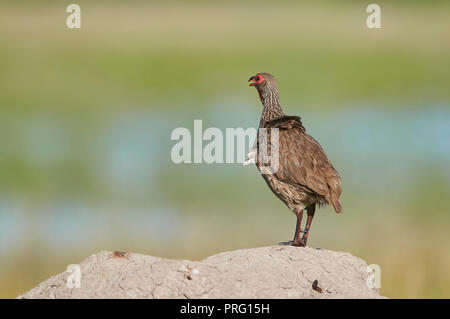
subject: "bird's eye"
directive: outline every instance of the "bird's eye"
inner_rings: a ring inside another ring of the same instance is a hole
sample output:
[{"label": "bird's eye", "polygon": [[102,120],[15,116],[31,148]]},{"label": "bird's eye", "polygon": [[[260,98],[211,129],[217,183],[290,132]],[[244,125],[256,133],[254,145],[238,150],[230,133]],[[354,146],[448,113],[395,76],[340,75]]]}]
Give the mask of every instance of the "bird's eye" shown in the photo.
[{"label": "bird's eye", "polygon": [[259,82],[261,79],[260,75],[257,75],[255,78],[256,82]]}]

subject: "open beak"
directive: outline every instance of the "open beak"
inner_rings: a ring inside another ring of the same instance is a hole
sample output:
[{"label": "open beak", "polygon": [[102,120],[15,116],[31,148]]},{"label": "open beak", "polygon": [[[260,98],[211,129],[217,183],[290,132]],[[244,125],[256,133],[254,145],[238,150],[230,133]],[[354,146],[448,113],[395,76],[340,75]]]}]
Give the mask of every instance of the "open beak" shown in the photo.
[{"label": "open beak", "polygon": [[[253,75],[252,77],[250,77],[249,81],[248,79],[249,82],[254,80],[255,77]],[[249,86],[253,86],[256,84],[253,82],[249,84]]]}]

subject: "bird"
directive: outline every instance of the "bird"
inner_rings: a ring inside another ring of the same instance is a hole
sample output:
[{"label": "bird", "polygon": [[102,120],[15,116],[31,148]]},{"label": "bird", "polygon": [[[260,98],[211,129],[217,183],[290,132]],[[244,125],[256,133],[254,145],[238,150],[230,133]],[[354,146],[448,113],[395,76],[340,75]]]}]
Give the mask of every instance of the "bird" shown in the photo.
[{"label": "bird", "polygon": [[[249,79],[250,85],[256,88],[263,107],[255,146],[251,150],[256,166],[270,189],[296,216],[296,226],[293,240],[282,244],[302,247],[306,246],[313,218],[315,214],[316,206],[322,207],[332,205],[337,214],[342,212],[342,206],[339,198],[342,192],[341,177],[329,160],[320,144],[311,136],[307,134],[300,117],[296,116],[288,116],[281,107],[277,83],[273,75],[266,73],[258,73]],[[268,169],[264,154],[269,154],[271,150],[275,151],[278,146],[278,162],[275,170]],[[303,214],[306,210],[307,218],[305,229],[301,229]],[[275,131],[278,135],[278,141],[272,141],[272,134],[276,136]],[[266,132],[266,138],[261,138],[262,132]]]}]

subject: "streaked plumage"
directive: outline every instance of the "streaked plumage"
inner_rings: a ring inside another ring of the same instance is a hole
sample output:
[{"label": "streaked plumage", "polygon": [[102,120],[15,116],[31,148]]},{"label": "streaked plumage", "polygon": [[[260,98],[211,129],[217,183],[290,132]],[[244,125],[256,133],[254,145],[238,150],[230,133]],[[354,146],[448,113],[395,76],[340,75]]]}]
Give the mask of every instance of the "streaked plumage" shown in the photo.
[{"label": "streaked plumage", "polygon": [[[255,82],[251,84],[258,89],[261,101],[264,107],[259,127],[267,129],[267,145],[260,145],[257,138],[257,148],[256,165],[260,171],[265,164],[261,163],[259,155],[263,147],[267,147],[269,156],[272,148],[271,139],[271,129],[278,128],[279,136],[279,163],[278,170],[273,174],[261,174],[274,194],[288,206],[297,215],[297,224],[296,231],[292,245],[305,246],[317,203],[320,206],[331,204],[338,213],[342,210],[339,198],[342,190],[340,176],[328,159],[320,144],[311,136],[307,134],[299,116],[287,116],[281,108],[279,101],[277,84],[273,76],[267,73],[260,73],[250,79]],[[301,231],[300,227],[304,207],[307,212],[308,218],[305,230]],[[300,232],[304,232],[303,238],[300,239]]]}]

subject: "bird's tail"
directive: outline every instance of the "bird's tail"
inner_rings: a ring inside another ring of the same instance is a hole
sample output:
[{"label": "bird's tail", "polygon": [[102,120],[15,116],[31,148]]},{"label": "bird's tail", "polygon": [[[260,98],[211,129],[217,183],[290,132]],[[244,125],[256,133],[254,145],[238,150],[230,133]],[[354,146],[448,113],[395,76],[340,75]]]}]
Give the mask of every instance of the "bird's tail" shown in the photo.
[{"label": "bird's tail", "polygon": [[339,198],[342,192],[341,181],[339,175],[335,169],[333,168],[331,176],[328,179],[329,194],[328,195],[328,202],[332,204],[337,214],[342,212],[342,206],[339,200]]},{"label": "bird's tail", "polygon": [[332,197],[331,200],[332,205],[334,208],[336,212],[337,213],[341,213],[342,211],[342,206],[338,198],[336,198]]}]

